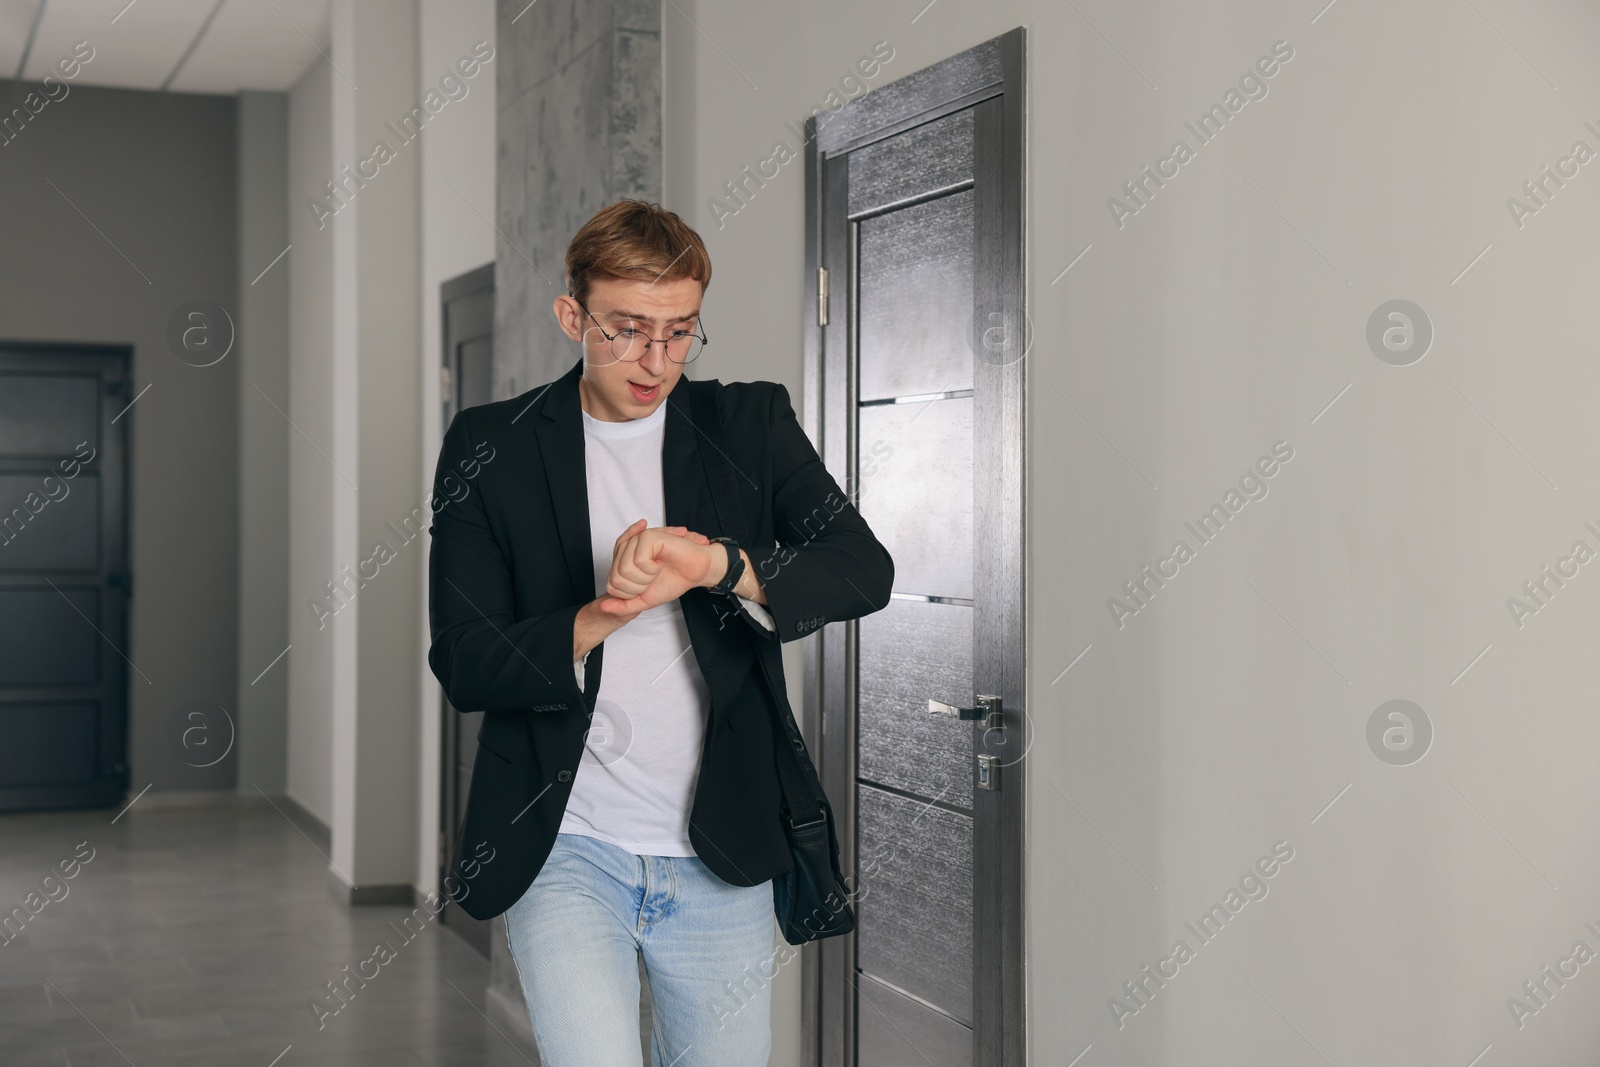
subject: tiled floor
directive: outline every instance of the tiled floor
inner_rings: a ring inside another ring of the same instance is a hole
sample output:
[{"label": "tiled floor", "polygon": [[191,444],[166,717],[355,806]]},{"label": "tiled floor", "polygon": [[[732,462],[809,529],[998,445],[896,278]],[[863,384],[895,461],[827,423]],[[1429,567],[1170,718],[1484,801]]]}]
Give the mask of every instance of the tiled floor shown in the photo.
[{"label": "tiled floor", "polygon": [[[344,908],[332,898],[318,848],[270,805],[257,799],[204,808],[136,805],[113,823],[116,810],[0,817],[0,919],[32,902],[22,936],[0,941],[0,1064],[9,1067],[245,1065],[249,1067],[481,1067],[526,1067],[537,1060],[514,1047],[484,1016],[488,965],[422,908],[407,941],[399,929],[407,907]],[[337,1014],[319,1019],[310,1004],[349,964],[352,974],[382,941],[394,954]],[[42,883],[45,876],[76,856],[93,856],[70,880]]]}]

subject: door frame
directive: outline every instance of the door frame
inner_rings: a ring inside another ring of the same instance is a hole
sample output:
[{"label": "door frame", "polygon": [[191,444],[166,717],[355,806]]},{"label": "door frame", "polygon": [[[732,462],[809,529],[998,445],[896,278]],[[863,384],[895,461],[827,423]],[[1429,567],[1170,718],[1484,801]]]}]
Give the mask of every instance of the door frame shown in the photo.
[{"label": "door frame", "polygon": [[[993,234],[996,257],[976,263],[974,307],[991,309],[1007,345],[1021,341],[1023,353],[989,361],[975,355],[987,327],[974,324],[974,523],[994,551],[974,555],[974,588],[1004,591],[974,602],[974,685],[978,692],[1001,695],[1010,752],[1025,755],[1029,736],[1025,705],[1026,571],[1026,356],[1032,333],[1026,311],[1025,198],[1025,29],[1020,27],[858,97],[818,127],[817,115],[806,121],[805,175],[804,374],[805,429],[854,502],[858,487],[842,476],[856,468],[854,359],[852,302],[831,299],[856,281],[851,225],[842,212],[828,225],[823,206],[846,193],[843,165],[828,165],[850,151],[999,96],[999,128],[978,124],[974,185],[1000,191],[977,204],[976,232]],[[978,1067],[1018,1067],[1026,1063],[1024,906],[1026,765],[1022,756],[975,744],[1000,755],[1002,788],[995,792],[974,789],[974,1060]],[[856,667],[856,621],[803,639],[804,731],[837,814],[842,858],[856,856],[855,709],[850,704]],[[802,1062],[815,1067],[849,1067],[855,1060],[843,1037],[856,1031],[849,980],[855,969],[853,939],[841,937],[808,944],[802,956]],[[819,298],[823,267],[832,279],[825,307]]]},{"label": "door frame", "polygon": [[[460,763],[459,740],[460,712],[452,706],[442,687],[437,687],[440,710],[439,761],[439,823],[436,865],[440,886],[445,887],[460,823],[455,803],[459,795],[457,774]],[[459,409],[456,358],[451,341],[450,306],[458,299],[486,292],[493,294],[495,290],[495,264],[491,262],[440,283],[440,376],[441,432],[448,427]],[[492,920],[476,920],[450,902],[446,893],[447,903],[441,923],[486,959],[492,955]]]}]

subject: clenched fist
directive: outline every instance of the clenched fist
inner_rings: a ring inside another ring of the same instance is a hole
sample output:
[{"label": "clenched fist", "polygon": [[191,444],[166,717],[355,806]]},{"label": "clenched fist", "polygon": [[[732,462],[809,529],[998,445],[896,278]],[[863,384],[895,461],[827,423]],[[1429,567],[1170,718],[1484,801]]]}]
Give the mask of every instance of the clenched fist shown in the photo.
[{"label": "clenched fist", "polygon": [[683,526],[646,528],[646,520],[638,519],[617,538],[605,589],[607,596],[599,602],[600,611],[613,615],[631,615],[678,598],[690,589],[702,585],[719,558],[726,559],[723,548],[709,549],[710,539]]}]

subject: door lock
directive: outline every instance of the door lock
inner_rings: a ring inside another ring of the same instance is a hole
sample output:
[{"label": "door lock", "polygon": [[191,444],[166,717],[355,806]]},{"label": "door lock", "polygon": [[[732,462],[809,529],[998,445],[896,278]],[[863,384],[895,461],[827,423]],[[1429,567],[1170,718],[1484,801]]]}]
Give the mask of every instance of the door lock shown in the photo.
[{"label": "door lock", "polygon": [[985,790],[998,791],[1000,787],[1000,765],[998,756],[987,754],[981,754],[976,757],[977,763],[977,781],[978,787]]},{"label": "door lock", "polygon": [[977,707],[962,707],[929,698],[928,713],[944,715],[963,720],[983,721],[987,729],[1003,729],[1002,701],[999,695],[980,695],[976,697]]}]

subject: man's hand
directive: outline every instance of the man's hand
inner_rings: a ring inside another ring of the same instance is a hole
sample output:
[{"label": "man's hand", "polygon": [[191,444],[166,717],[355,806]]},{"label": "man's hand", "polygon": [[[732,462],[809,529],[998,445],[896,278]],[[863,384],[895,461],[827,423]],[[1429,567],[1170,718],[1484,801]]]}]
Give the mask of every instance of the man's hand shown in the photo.
[{"label": "man's hand", "polygon": [[723,548],[709,549],[710,541],[706,536],[683,527],[646,528],[646,520],[640,518],[617,538],[604,598],[599,602],[600,610],[611,615],[631,615],[677,598],[690,589],[705,584],[720,555],[725,562],[726,556]]}]

